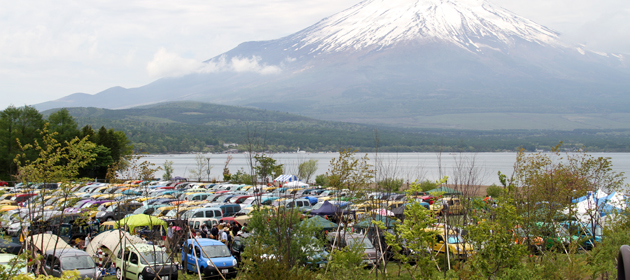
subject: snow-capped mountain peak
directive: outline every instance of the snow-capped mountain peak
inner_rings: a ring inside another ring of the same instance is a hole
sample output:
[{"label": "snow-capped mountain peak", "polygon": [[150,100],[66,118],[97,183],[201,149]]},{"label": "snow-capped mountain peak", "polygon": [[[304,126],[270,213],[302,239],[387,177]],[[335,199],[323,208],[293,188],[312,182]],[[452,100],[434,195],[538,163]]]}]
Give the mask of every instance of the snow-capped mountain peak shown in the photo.
[{"label": "snow-capped mountain peak", "polygon": [[499,48],[512,45],[515,38],[544,45],[557,45],[561,44],[557,39],[557,34],[552,30],[482,0],[366,0],[350,8],[325,19],[310,27],[291,36],[291,39],[298,41],[291,47],[295,50],[306,48],[310,53],[355,50],[370,48],[385,48],[406,41],[447,41],[472,51],[482,47]]}]

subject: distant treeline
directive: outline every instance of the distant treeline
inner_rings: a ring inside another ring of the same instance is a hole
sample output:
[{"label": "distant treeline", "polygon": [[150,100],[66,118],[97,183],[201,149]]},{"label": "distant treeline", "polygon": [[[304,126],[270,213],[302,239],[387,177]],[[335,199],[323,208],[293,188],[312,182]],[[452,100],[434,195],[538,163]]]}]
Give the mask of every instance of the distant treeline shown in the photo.
[{"label": "distant treeline", "polygon": [[207,152],[217,152],[226,150],[222,143],[238,143],[237,149],[243,151],[247,150],[246,143],[255,143],[256,149],[283,152],[300,150],[309,151],[336,151],[340,148],[352,147],[366,152],[378,149],[384,152],[481,152],[513,151],[521,146],[529,152],[538,149],[549,150],[560,142],[564,142],[563,148],[572,149],[586,148],[589,152],[630,152],[629,130],[582,130],[564,131],[542,130],[496,130],[488,131],[425,129],[411,129],[316,120],[287,113],[193,102],[177,102],[120,110],[112,110],[93,108],[68,108],[69,112],[75,117],[80,126],[107,127],[124,132],[137,151],[152,153]]}]

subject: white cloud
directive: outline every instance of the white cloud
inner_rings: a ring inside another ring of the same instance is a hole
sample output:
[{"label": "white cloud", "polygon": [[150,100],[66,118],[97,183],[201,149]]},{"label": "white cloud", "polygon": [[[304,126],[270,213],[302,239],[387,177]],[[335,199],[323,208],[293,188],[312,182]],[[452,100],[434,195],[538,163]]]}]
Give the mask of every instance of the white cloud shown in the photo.
[{"label": "white cloud", "polygon": [[155,54],[152,61],[147,64],[147,71],[150,77],[154,78],[171,77],[179,77],[196,71],[201,68],[202,68],[203,64],[193,59],[188,59],[180,57],[177,53],[170,53],[165,50],[165,48],[160,48]]},{"label": "white cloud", "polygon": [[253,72],[265,75],[266,74],[273,74],[281,72],[281,68],[279,66],[262,64],[259,62],[263,59],[257,56],[252,56],[251,58],[233,57],[229,60],[226,60],[226,56],[222,56],[217,59],[207,62],[206,62],[204,66],[197,71],[202,73],[219,72]]}]

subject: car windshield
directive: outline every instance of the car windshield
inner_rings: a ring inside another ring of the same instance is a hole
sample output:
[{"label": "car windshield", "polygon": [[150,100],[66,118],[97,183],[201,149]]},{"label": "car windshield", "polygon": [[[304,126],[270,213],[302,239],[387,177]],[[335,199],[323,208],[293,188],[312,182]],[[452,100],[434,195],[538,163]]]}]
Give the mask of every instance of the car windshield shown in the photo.
[{"label": "car windshield", "polygon": [[49,206],[53,204],[61,198],[52,198],[48,200],[44,203],[44,205]]},{"label": "car windshield", "polygon": [[356,237],[358,238],[348,238],[347,241],[348,245],[351,246],[359,246],[363,248],[364,249],[372,249],[374,248],[371,242],[366,238],[360,237]]},{"label": "car windshield", "polygon": [[144,206],[142,207],[141,207],[137,209],[132,213],[135,214],[140,214],[144,213],[145,210],[149,208],[145,206]]},{"label": "car windshield", "polygon": [[88,208],[95,204],[94,202],[87,202],[89,203],[85,203],[81,208]]},{"label": "car windshield", "polygon": [[104,210],[106,212],[113,212],[115,210],[116,206],[117,205],[111,205]]},{"label": "car windshield", "polygon": [[249,197],[251,198],[247,198],[244,202],[243,200],[243,204],[251,204],[255,201],[253,200],[256,200],[256,197]]},{"label": "car windshield", "polygon": [[456,236],[449,236],[448,239],[448,243],[453,244],[458,244],[463,242],[461,238],[462,237]]},{"label": "car windshield", "polygon": [[231,255],[229,249],[224,245],[214,245],[210,246],[202,246],[202,248],[205,253],[203,256],[206,257],[206,254],[209,258],[230,257]]},{"label": "car windshield", "polygon": [[62,257],[61,260],[61,266],[63,270],[88,269],[92,269],[96,266],[92,259],[88,256],[69,256],[67,257]]},{"label": "car windshield", "polygon": [[141,263],[146,265],[147,264],[160,263],[158,264],[167,263],[168,261],[168,256],[165,251],[157,250],[156,249],[155,253],[151,252],[145,252],[141,253],[144,258],[141,258]]},{"label": "car windshield", "polygon": [[176,216],[176,215],[178,211],[178,209],[176,208],[171,210],[164,216],[168,217],[172,217]]}]

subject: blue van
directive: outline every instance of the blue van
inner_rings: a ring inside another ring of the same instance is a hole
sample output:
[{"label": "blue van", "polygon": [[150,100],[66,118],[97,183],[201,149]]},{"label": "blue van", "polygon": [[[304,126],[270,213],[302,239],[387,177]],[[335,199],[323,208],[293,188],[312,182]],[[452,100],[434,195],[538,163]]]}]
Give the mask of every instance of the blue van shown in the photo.
[{"label": "blue van", "polygon": [[[235,276],[237,273],[237,261],[232,255],[228,247],[223,243],[219,241],[211,239],[198,238],[196,239],[188,239],[182,248],[182,263],[185,259],[187,263],[185,270],[188,272],[198,273],[197,267],[199,267],[199,271],[206,277],[220,277],[219,272],[225,277],[230,276]],[[184,250],[186,245],[188,252],[187,255]]]}]

